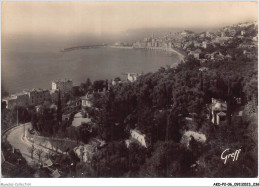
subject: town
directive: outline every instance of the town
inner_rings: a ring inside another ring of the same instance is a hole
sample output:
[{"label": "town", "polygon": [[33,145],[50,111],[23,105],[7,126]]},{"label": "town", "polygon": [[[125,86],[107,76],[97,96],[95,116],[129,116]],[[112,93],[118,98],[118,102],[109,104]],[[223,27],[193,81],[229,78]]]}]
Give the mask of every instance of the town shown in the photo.
[{"label": "town", "polygon": [[[258,26],[256,22],[246,22],[224,27],[214,32],[206,32],[198,33],[188,30],[157,37],[153,36],[147,37],[140,41],[134,42],[131,46],[134,50],[161,50],[175,52],[184,57],[182,61],[174,67],[161,67],[157,72],[144,74],[140,72],[126,73],[126,80],[116,76],[113,80],[98,80],[92,81],[88,79],[78,86],[74,86],[72,80],[68,79],[52,81],[50,90],[40,88],[27,90],[14,94],[7,94],[2,99],[2,148],[1,153],[2,176],[7,177],[155,177],[223,177],[230,176],[230,172],[240,166],[247,169],[236,173],[236,177],[257,177],[257,76]],[[227,147],[233,150],[241,150],[237,163],[223,164],[220,155]],[[118,43],[114,46],[129,46],[129,44]]]},{"label": "town", "polygon": [[211,32],[195,33],[191,31],[187,30],[180,32],[174,34],[170,33],[167,35],[156,38],[153,36],[145,38],[141,41],[133,43],[133,48],[136,48],[152,50],[170,50],[174,49],[181,52],[193,57],[203,63],[210,61],[219,60],[231,60],[235,55],[232,47],[237,49],[241,51],[247,58],[256,58],[255,54],[257,49],[258,39],[256,34],[257,26],[257,22],[253,23],[243,23],[225,27],[220,29],[216,32]]}]

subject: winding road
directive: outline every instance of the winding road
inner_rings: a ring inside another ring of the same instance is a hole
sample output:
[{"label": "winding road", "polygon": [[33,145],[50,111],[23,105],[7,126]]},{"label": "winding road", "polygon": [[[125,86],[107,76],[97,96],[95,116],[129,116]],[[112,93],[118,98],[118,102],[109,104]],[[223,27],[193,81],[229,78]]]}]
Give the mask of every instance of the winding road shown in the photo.
[{"label": "winding road", "polygon": [[[19,149],[23,157],[25,158],[29,165],[36,165],[34,164],[38,163],[38,158],[34,153],[34,159],[31,159],[31,156],[28,150],[28,149],[32,147],[33,143],[31,142],[26,138],[24,138],[24,128],[26,134],[28,129],[29,128],[31,127],[31,123],[26,123],[13,128],[8,131],[6,136],[8,137],[6,139],[14,148]],[[36,144],[34,144],[35,149],[36,148],[35,153],[37,149],[42,149],[43,151],[43,153],[41,157],[43,162],[47,159],[44,156],[45,154],[50,152],[50,150]]]}]

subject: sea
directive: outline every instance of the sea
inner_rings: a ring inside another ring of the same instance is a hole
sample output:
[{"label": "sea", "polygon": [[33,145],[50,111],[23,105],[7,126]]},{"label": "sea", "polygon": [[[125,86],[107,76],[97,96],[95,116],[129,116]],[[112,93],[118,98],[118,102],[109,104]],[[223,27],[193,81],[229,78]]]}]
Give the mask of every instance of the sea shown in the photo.
[{"label": "sea", "polygon": [[[161,67],[174,65],[180,61],[178,54],[172,52],[168,52],[156,50],[132,49],[120,48],[113,48],[107,47],[87,49],[79,49],[65,52],[61,52],[62,47],[52,47],[52,45],[45,45],[44,49],[35,47],[32,45],[26,48],[20,47],[15,47],[14,45],[6,47],[2,44],[1,59],[1,75],[2,89],[10,93],[16,93],[25,89],[38,88],[50,89],[52,80],[63,79],[73,79],[73,85],[80,85],[80,83],[85,82],[88,77],[93,81],[95,80],[106,79],[111,80],[116,77],[121,77],[122,79],[126,79],[125,73],[144,73],[155,72]],[[67,47],[74,47],[72,46],[64,46]]]}]

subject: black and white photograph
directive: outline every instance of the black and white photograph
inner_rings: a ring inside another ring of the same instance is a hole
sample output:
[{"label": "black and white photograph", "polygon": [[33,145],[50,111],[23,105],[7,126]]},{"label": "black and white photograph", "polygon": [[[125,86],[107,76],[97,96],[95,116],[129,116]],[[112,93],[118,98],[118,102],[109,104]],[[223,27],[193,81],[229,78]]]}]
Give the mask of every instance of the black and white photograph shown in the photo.
[{"label": "black and white photograph", "polygon": [[[1,1],[1,179],[26,178],[70,178],[76,181],[80,178],[146,178],[174,179],[181,178],[213,178],[217,180],[210,185],[219,186],[217,178],[258,178],[258,11],[258,1],[127,1]],[[242,183],[246,180],[239,180],[237,184],[226,182],[226,186],[246,184],[259,187],[259,183]]]}]

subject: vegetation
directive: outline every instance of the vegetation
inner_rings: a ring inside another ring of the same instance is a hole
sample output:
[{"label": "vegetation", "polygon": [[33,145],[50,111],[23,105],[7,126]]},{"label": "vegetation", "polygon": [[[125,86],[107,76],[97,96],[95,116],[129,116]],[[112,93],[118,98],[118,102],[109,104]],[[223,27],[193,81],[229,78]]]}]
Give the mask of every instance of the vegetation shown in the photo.
[{"label": "vegetation", "polygon": [[[223,177],[232,176],[231,172],[238,171],[235,176],[251,177],[257,175],[257,160],[252,153],[256,154],[257,144],[253,142],[252,138],[258,135],[251,129],[256,129],[256,119],[247,120],[245,116],[240,118],[236,117],[237,111],[243,109],[236,102],[235,98],[242,97],[242,105],[257,98],[257,63],[253,61],[245,61],[239,58],[234,61],[219,61],[204,65],[208,70],[202,72],[200,63],[194,59],[188,58],[185,63],[180,64],[175,68],[168,69],[160,68],[156,73],[149,73],[140,77],[136,82],[113,86],[105,96],[94,97],[94,107],[99,108],[92,113],[93,121],[98,124],[98,135],[109,143],[107,147],[95,154],[93,161],[93,167],[96,171],[98,176],[104,176],[165,177],[185,177],[194,176]],[[206,117],[207,113],[206,105],[211,103],[211,98],[219,98],[228,102],[228,121],[219,128],[215,128]],[[136,128],[151,138],[151,148],[147,150],[143,154],[135,150],[126,149],[122,141],[129,137],[129,130]],[[193,140],[191,148],[187,149],[179,141],[186,130],[192,130],[206,134],[207,142],[202,145]],[[219,155],[228,147],[235,150],[241,148],[242,152],[239,163],[232,163],[225,166]],[[136,153],[141,161],[130,160],[130,155]],[[188,122],[184,118],[190,114],[194,114],[193,122]],[[128,164],[137,163],[138,167],[132,167]],[[210,173],[208,170],[215,167]],[[241,168],[247,168],[246,172]],[[248,155],[253,155],[249,159]],[[194,164],[194,169],[190,167]]]},{"label": "vegetation", "polygon": [[31,159],[34,159],[33,155],[34,157],[34,151],[36,150],[33,144],[32,145],[32,146],[28,148],[28,152],[30,153],[31,157]]},{"label": "vegetation", "polygon": [[12,148],[12,146],[6,142],[2,142],[1,145],[1,150],[3,154],[5,159],[4,164],[3,162],[1,166],[2,174],[5,177],[16,178],[14,177],[23,178],[28,178],[28,177],[32,178],[34,173],[35,173],[35,169],[29,166],[26,161],[22,156],[22,155],[19,150]]},{"label": "vegetation", "polygon": [[32,111],[32,107],[25,107],[19,106],[17,107],[12,108],[14,109],[10,109],[2,108],[1,114],[1,130],[3,131],[17,124],[17,115],[19,116],[18,119],[18,123],[26,123],[30,121],[31,119]]}]

